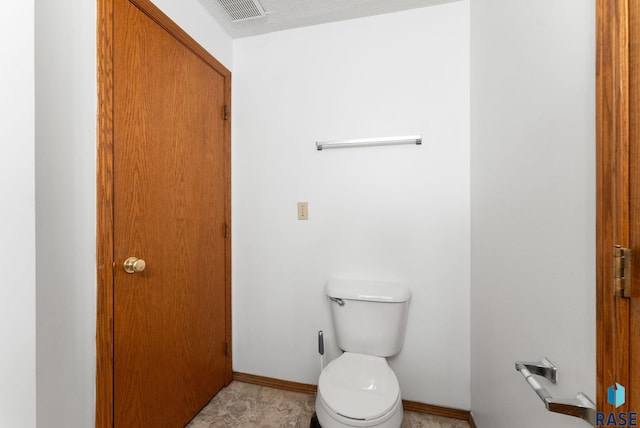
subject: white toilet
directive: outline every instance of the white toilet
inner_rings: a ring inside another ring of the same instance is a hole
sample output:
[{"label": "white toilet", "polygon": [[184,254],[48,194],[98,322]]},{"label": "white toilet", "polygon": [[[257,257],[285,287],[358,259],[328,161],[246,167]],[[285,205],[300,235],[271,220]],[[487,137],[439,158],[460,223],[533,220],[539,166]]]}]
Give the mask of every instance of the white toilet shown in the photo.
[{"label": "white toilet", "polygon": [[401,426],[403,415],[402,403],[399,385],[396,376],[387,363],[386,358],[397,354],[403,346],[411,290],[404,284],[378,281],[330,280],[325,289],[330,301],[331,313],[338,346],[345,352],[326,366],[320,375],[315,407],[318,421],[322,428],[366,427],[397,428]]}]

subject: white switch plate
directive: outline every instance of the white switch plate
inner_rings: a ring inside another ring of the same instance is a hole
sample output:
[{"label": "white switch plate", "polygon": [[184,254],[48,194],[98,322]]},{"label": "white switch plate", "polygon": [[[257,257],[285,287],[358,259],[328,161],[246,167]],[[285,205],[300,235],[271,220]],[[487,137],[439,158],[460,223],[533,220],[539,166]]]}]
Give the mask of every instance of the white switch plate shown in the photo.
[{"label": "white switch plate", "polygon": [[308,202],[298,202],[297,207],[298,216],[298,220],[308,220]]}]

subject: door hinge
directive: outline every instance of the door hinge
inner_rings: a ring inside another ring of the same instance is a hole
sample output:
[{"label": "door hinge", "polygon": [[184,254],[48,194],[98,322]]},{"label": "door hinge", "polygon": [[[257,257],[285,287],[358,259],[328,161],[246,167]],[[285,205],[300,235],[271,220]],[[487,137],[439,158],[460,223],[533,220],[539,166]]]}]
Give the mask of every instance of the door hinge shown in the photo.
[{"label": "door hinge", "polygon": [[615,295],[619,297],[630,298],[631,296],[631,250],[617,245],[613,249],[613,276]]},{"label": "door hinge", "polygon": [[225,222],[224,229],[224,237],[225,239],[228,238],[229,232],[229,228],[227,224]]},{"label": "door hinge", "polygon": [[224,120],[228,120],[228,106],[226,105],[224,105],[223,114],[223,118]]}]

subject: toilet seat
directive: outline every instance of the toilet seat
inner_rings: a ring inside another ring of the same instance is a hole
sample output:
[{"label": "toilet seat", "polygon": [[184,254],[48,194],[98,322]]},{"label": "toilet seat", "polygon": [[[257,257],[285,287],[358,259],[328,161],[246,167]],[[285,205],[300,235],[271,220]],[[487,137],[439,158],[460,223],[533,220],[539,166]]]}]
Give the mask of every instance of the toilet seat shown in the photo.
[{"label": "toilet seat", "polygon": [[391,411],[398,403],[400,395],[400,389],[396,376],[389,366],[385,358],[347,352],[333,361],[320,374],[318,389],[324,403],[331,411],[339,415],[353,420],[366,421],[380,418]]}]

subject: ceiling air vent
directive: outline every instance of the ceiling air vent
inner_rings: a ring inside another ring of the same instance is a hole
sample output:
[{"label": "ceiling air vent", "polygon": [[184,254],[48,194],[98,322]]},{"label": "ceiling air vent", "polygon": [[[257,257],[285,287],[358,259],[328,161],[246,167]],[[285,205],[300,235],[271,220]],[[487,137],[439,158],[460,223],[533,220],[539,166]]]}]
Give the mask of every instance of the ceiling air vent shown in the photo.
[{"label": "ceiling air vent", "polygon": [[266,13],[263,7],[258,0],[218,0],[225,10],[233,22],[242,21],[266,16]]}]

